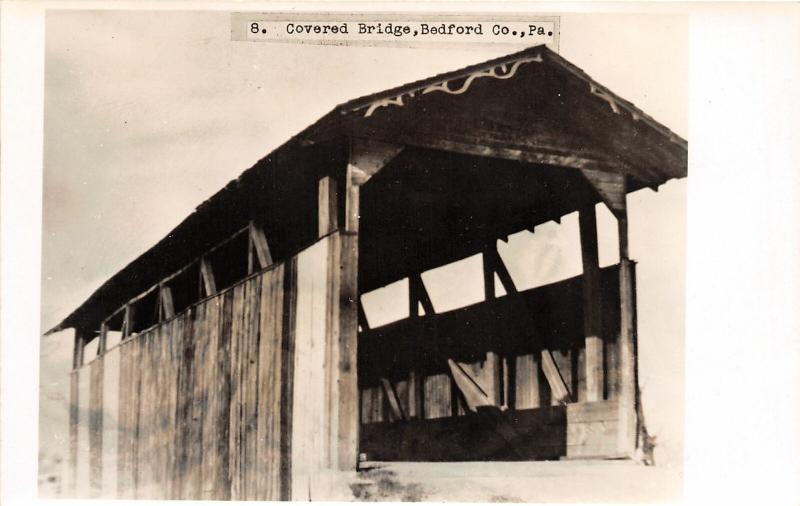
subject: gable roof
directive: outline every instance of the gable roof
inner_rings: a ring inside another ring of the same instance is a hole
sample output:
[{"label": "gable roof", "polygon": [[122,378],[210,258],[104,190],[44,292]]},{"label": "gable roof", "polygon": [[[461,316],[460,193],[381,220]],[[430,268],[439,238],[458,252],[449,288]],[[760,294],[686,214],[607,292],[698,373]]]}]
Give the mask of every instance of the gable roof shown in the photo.
[{"label": "gable roof", "polygon": [[671,178],[686,177],[687,142],[632,104],[595,81],[583,71],[541,44],[509,55],[349,101],[339,106],[300,135],[308,144],[342,135],[521,161],[625,173],[645,186],[656,186]]},{"label": "gable roof", "polygon": [[629,192],[646,186],[655,187],[670,179],[687,176],[687,142],[625,100],[543,45],[356,99],[340,105],[262,159],[207,200],[160,241],[105,282],[88,299],[48,333],[68,328],[96,329],[100,321],[134,297],[197,258],[201,254],[243,227],[254,216],[267,216],[266,231],[276,258],[283,258],[317,238],[297,230],[317,230],[311,221],[316,220],[316,181],[322,172],[347,161],[348,139],[361,138],[398,143],[420,148],[551,166],[619,172],[630,176]]}]

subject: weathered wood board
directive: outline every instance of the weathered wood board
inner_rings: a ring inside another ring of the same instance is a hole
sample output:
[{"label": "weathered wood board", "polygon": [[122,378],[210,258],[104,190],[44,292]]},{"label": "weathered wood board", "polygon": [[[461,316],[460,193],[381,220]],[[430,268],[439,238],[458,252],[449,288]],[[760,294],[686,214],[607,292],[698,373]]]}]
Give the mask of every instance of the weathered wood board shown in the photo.
[{"label": "weathered wood board", "polygon": [[[329,276],[328,269],[329,238],[325,238],[286,262],[274,265],[213,296],[205,299],[172,318],[129,338],[71,375],[71,459],[77,496],[138,499],[277,500],[308,496],[308,487],[323,464],[323,435],[317,430],[325,415],[323,400],[331,388],[324,375]],[[295,389],[315,394],[294,398]]]},{"label": "weathered wood board", "polygon": [[77,435],[76,487],[76,496],[84,498],[90,497],[90,477],[91,473],[90,464],[90,448],[89,444],[90,428],[89,422],[90,406],[90,367],[86,366],[79,370],[77,377],[78,402]]},{"label": "weathered wood board", "polygon": [[120,350],[118,346],[105,353],[101,359],[103,363],[102,432],[102,485],[101,498],[114,498],[117,494],[117,463],[119,455],[118,447],[119,441],[118,437],[119,431],[119,382]]},{"label": "weathered wood board", "polygon": [[[449,312],[418,316],[360,332],[360,366],[362,446],[376,455],[388,458],[453,460],[493,458],[519,458],[501,437],[476,434],[482,430],[488,434],[493,430],[472,419],[462,405],[462,397],[443,365],[452,357],[484,390],[491,382],[485,357],[494,350],[498,351],[505,365],[501,376],[507,388],[508,416],[521,419],[523,433],[535,429],[524,426],[525,420],[535,424],[536,416],[518,414],[567,404],[562,441],[546,445],[551,451],[527,451],[533,458],[614,457],[619,415],[605,408],[602,419],[585,420],[583,414],[600,406],[617,405],[619,375],[617,364],[619,324],[618,265],[600,269],[597,274],[604,319],[596,331],[603,344],[600,350],[605,363],[600,401],[590,401],[587,380],[583,279],[578,277],[489,300]],[[389,401],[380,385],[384,377],[398,385],[407,381],[415,371],[423,371],[425,392],[421,399],[425,420],[441,420],[441,424],[416,425],[394,419]],[[463,435],[464,431],[477,440],[489,439],[475,446]],[[459,423],[443,420],[466,416],[470,421]],[[440,425],[456,432],[448,436],[438,429]],[[471,454],[463,448],[474,448],[477,453]]]}]

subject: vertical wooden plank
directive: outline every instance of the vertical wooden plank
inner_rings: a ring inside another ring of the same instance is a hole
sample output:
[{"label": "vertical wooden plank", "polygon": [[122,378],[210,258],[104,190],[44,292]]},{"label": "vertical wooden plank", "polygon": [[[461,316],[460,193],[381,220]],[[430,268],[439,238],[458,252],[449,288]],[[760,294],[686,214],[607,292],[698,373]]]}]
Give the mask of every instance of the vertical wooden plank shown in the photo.
[{"label": "vertical wooden plank", "polygon": [[537,358],[534,354],[519,355],[515,359],[516,363],[515,386],[515,400],[514,409],[528,409],[541,407],[539,387],[538,362]]},{"label": "vertical wooden plank", "polygon": [[[131,389],[130,396],[131,404],[130,408],[131,412],[130,458],[131,474],[131,498],[139,498],[139,455],[140,445],[142,437],[140,433],[140,409],[141,399],[140,395],[141,389],[141,339],[136,338],[131,340]],[[132,310],[128,309],[127,313],[132,316]],[[127,321],[132,322],[132,318]]]},{"label": "vertical wooden plank", "polygon": [[67,493],[71,496],[75,496],[77,492],[77,471],[78,449],[78,428],[79,418],[78,414],[79,406],[79,385],[78,370],[74,369],[70,374],[69,428],[69,460],[67,486]]},{"label": "vertical wooden plank", "polygon": [[225,500],[229,498],[230,488],[227,478],[228,442],[229,394],[229,381],[228,343],[225,337],[223,326],[224,296],[214,298],[210,330],[213,334],[214,339],[210,345],[213,354],[209,366],[213,372],[213,381],[209,387],[214,399],[209,403],[211,409],[209,422],[214,425],[213,438],[213,443],[211,447],[215,460],[213,478],[213,491],[212,498],[216,500]]},{"label": "vertical wooden plank", "polygon": [[617,342],[613,341],[614,342],[606,342],[604,347],[606,378],[606,399],[611,400],[618,399],[619,373]]},{"label": "vertical wooden plank", "polygon": [[358,239],[360,204],[360,189],[357,182],[357,169],[352,165],[348,165],[346,176],[347,183],[345,209],[346,225],[340,239],[340,271],[341,279],[338,296],[333,294],[334,298],[339,300],[339,346],[338,367],[339,375],[337,379],[338,391],[338,469],[345,471],[355,471],[358,461],[359,449],[359,424],[358,420],[359,398],[357,375],[358,309]]},{"label": "vertical wooden plank", "polygon": [[147,402],[147,423],[148,429],[147,438],[148,442],[146,454],[142,455],[141,462],[148,461],[149,490],[148,497],[154,499],[159,498],[160,482],[161,476],[158,472],[160,468],[158,443],[160,434],[158,426],[159,404],[159,382],[158,377],[160,372],[158,346],[157,338],[159,326],[146,333],[146,349],[149,374],[143,390],[147,392],[146,398]]},{"label": "vertical wooden plank", "polygon": [[364,423],[373,423],[381,421],[382,391],[379,387],[367,387],[363,389],[362,396],[362,417]]},{"label": "vertical wooden plank", "polygon": [[248,389],[245,432],[247,444],[247,452],[245,464],[247,472],[246,494],[247,500],[257,500],[257,480],[256,467],[259,456],[258,451],[257,432],[259,384],[258,379],[258,372],[259,364],[258,359],[260,332],[261,278],[253,278],[245,282],[248,286],[248,320],[247,373],[246,378],[248,385]]},{"label": "vertical wooden plank", "polygon": [[281,348],[281,387],[280,446],[281,461],[280,476],[280,500],[290,500],[293,486],[292,479],[293,470],[292,455],[292,437],[293,429],[292,408],[294,400],[294,370],[296,334],[295,330],[297,306],[297,259],[294,257],[285,264],[286,271],[284,277],[284,300]]},{"label": "vertical wooden plank", "polygon": [[410,418],[416,418],[420,419],[424,418],[424,374],[418,370],[411,370],[409,373],[409,385],[408,392],[409,414]]},{"label": "vertical wooden plank", "polygon": [[161,459],[159,470],[162,476],[162,485],[160,493],[160,499],[170,499],[172,492],[172,471],[174,467],[175,415],[176,408],[175,399],[175,393],[177,385],[176,379],[174,345],[175,337],[173,333],[173,326],[175,318],[162,325],[159,340],[161,345],[160,382],[159,388],[161,397],[160,414],[161,425],[160,429]]},{"label": "vertical wooden plank", "polygon": [[249,288],[248,284],[242,284],[242,301],[240,317],[239,349],[238,372],[239,396],[239,418],[238,423],[239,439],[238,496],[239,500],[247,500],[247,459],[248,455],[247,428],[248,393],[250,386],[247,380],[248,365],[249,309]]},{"label": "vertical wooden plank", "polygon": [[169,403],[170,393],[168,372],[170,367],[168,344],[170,338],[169,331],[169,325],[162,323],[158,328],[155,336],[156,342],[157,359],[155,363],[157,370],[156,382],[157,386],[157,410],[156,414],[157,428],[156,450],[157,460],[156,472],[158,479],[158,499],[164,500],[168,499],[169,479],[168,467],[169,447],[168,443],[170,438],[169,423]]},{"label": "vertical wooden plank", "polygon": [[91,491],[90,444],[90,423],[91,397],[91,375],[89,366],[84,366],[78,370],[78,411],[77,434],[77,473],[76,477],[77,489],[76,496],[80,498],[88,498],[92,495]]},{"label": "vertical wooden plank", "polygon": [[176,410],[175,403],[173,402],[174,392],[177,385],[172,348],[174,339],[172,324],[176,318],[160,325],[157,338],[159,353],[158,371],[159,405],[158,411],[159,431],[158,443],[159,449],[159,458],[157,471],[160,475],[159,499],[166,500],[172,498],[172,471],[174,467],[173,457],[174,443],[174,414]]},{"label": "vertical wooden plank", "polygon": [[298,255],[298,279],[296,343],[294,388],[303,395],[294,397],[292,412],[293,423],[292,440],[292,500],[312,499],[314,490],[320,486],[319,473],[325,460],[324,447],[327,441],[326,414],[326,373],[324,363],[326,352],[326,312],[328,298],[326,261],[331,241],[330,237],[318,242]]},{"label": "vertical wooden plank", "polygon": [[[493,405],[498,406],[502,404],[503,395],[502,388],[502,360],[500,354],[495,350],[489,350],[486,355],[483,376],[486,390],[489,400]],[[495,243],[485,248],[482,255],[483,263],[483,272],[485,299],[487,302],[496,298],[495,288],[495,269],[497,255]]]},{"label": "vertical wooden plank", "polygon": [[219,333],[216,369],[216,387],[217,395],[216,400],[217,410],[216,417],[218,430],[216,436],[216,449],[219,465],[216,476],[216,500],[228,500],[231,496],[231,484],[229,463],[231,454],[236,449],[229,446],[230,442],[231,378],[231,341],[233,310],[233,292],[229,290],[220,298]]},{"label": "vertical wooden plank", "polygon": [[[573,382],[576,402],[580,403],[589,402],[597,402],[588,400],[587,377],[588,372],[587,363],[587,348],[576,346],[571,351],[572,357],[574,364],[573,370],[574,374],[572,378]],[[604,382],[600,382],[600,396],[599,400],[603,400],[603,390]],[[602,354],[601,352],[599,366],[602,369],[603,364],[602,359]]]},{"label": "vertical wooden plank", "polygon": [[179,429],[177,436],[178,441],[176,455],[176,481],[177,495],[179,499],[188,499],[193,498],[191,490],[191,439],[193,419],[192,400],[194,377],[194,361],[195,345],[193,341],[193,326],[194,314],[197,308],[193,307],[180,318],[181,336],[180,360],[179,371],[178,407],[176,425]]},{"label": "vertical wooden plank", "polygon": [[[413,368],[409,373],[409,416],[412,418],[423,419],[425,416],[425,410],[424,405],[425,399],[424,395],[425,389],[425,375],[423,371],[418,369]],[[419,318],[419,301],[422,297],[421,292],[424,286],[421,286],[421,277],[417,276],[409,276],[409,312],[410,318]]]},{"label": "vertical wooden plank", "polygon": [[201,456],[200,468],[201,496],[202,500],[213,500],[215,495],[215,469],[218,464],[215,439],[217,430],[215,414],[216,404],[216,389],[214,388],[216,379],[216,370],[214,366],[217,348],[216,337],[216,329],[214,314],[217,310],[218,297],[213,297],[202,304],[204,308],[204,317],[202,323],[202,335],[197,345],[203,348],[198,365],[201,369],[202,378],[200,387],[203,393],[204,401],[204,413],[201,431]]},{"label": "vertical wooden plank", "polygon": [[130,446],[131,436],[130,409],[131,402],[130,395],[131,380],[130,375],[130,342],[120,344],[119,351],[120,358],[119,363],[120,372],[119,381],[119,411],[118,434],[117,438],[119,455],[117,476],[118,482],[117,497],[121,499],[130,498],[131,484],[130,467]]},{"label": "vertical wooden plank", "polygon": [[242,458],[243,454],[242,437],[242,421],[243,383],[242,379],[244,352],[243,348],[245,287],[242,283],[233,288],[233,299],[231,329],[231,399],[229,436],[231,495],[231,500],[241,500],[245,497],[242,488]]},{"label": "vertical wooden plank", "polygon": [[283,292],[283,266],[279,265],[261,275],[261,290],[259,315],[260,321],[259,325],[260,331],[258,355],[258,415],[256,432],[258,444],[255,471],[257,483],[256,500],[279,500],[280,466],[280,343],[282,334]]},{"label": "vertical wooden plank", "polygon": [[151,468],[149,445],[150,429],[148,409],[150,405],[149,394],[153,386],[149,384],[149,356],[147,348],[148,343],[147,334],[140,334],[135,339],[135,345],[137,349],[137,358],[133,365],[138,377],[139,388],[136,396],[137,418],[137,433],[134,443],[136,449],[134,455],[135,462],[134,469],[136,493],[136,499],[150,499],[150,476],[149,472]]},{"label": "vertical wooden plank", "polygon": [[119,450],[119,421],[121,417],[120,408],[119,383],[120,377],[120,348],[116,347],[103,355],[103,410],[102,414],[103,418],[102,425],[103,436],[102,449],[102,497],[109,499],[117,498],[118,476],[118,463],[121,457]]},{"label": "vertical wooden plank", "polygon": [[318,187],[318,236],[322,237],[338,228],[338,209],[336,180],[328,175],[320,179]]},{"label": "vertical wooden plank", "polygon": [[329,244],[326,262],[326,297],[325,329],[326,327],[324,364],[325,370],[325,411],[323,415],[323,425],[326,429],[325,440],[323,447],[323,460],[328,468],[336,468],[338,464],[338,436],[339,386],[338,382],[339,374],[340,337],[339,332],[340,299],[339,295],[341,290],[340,261],[341,257],[340,244],[340,234],[334,234],[328,240]]},{"label": "vertical wooden plank", "polygon": [[438,418],[450,416],[452,406],[450,377],[446,374],[438,374],[427,376],[424,381],[424,394],[425,398],[424,411],[425,418]]},{"label": "vertical wooden plank", "polygon": [[620,263],[620,320],[621,327],[618,348],[619,382],[618,397],[619,417],[617,449],[620,455],[633,457],[637,442],[636,379],[635,318],[634,263],[625,257]]},{"label": "vertical wooden plank", "polygon": [[589,402],[603,400],[604,373],[603,368],[603,342],[600,335],[602,327],[602,309],[599,262],[595,206],[591,205],[579,211],[579,222],[583,271],[582,281],[583,291],[584,332],[586,349],[585,358],[586,398]]},{"label": "vertical wooden plank", "polygon": [[182,499],[183,487],[183,470],[185,451],[185,409],[186,401],[185,397],[186,369],[185,364],[184,321],[189,310],[172,321],[173,349],[175,380],[175,387],[174,399],[175,405],[173,443],[172,464],[169,498],[173,500]]},{"label": "vertical wooden plank", "polygon": [[192,386],[192,416],[190,425],[189,444],[189,498],[196,500],[205,498],[206,485],[203,481],[203,460],[204,456],[203,439],[203,431],[206,407],[207,379],[206,359],[208,352],[208,341],[207,322],[208,300],[196,306],[192,337],[194,348],[193,362],[192,367],[194,372]]},{"label": "vertical wooden plank", "polygon": [[103,468],[102,464],[103,450],[103,356],[94,360],[89,366],[90,382],[89,421],[90,483],[92,497],[99,497],[102,491],[103,479]]}]

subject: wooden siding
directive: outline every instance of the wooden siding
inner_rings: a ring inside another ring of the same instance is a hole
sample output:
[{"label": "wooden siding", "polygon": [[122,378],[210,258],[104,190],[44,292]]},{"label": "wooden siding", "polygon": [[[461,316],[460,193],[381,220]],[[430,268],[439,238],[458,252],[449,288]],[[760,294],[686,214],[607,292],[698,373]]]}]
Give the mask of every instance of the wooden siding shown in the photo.
[{"label": "wooden siding", "polygon": [[104,365],[103,360],[94,360],[89,366],[89,399],[88,430],[90,486],[91,496],[96,497],[102,493],[102,487],[103,471],[102,467],[103,449],[103,387]]},{"label": "wooden siding", "polygon": [[[453,397],[446,367],[446,358],[457,359],[482,386],[488,384],[485,362],[486,353],[495,347],[507,363],[514,362],[513,371],[509,370],[509,384],[514,386],[510,408],[527,409],[559,404],[542,373],[540,359],[542,350],[549,350],[570,394],[572,402],[587,402],[581,276],[443,313],[411,318],[360,332],[359,343],[360,364],[359,380],[362,391],[362,410],[369,406],[370,412],[361,414],[362,423],[388,422],[385,396],[381,396],[378,388],[380,377],[387,377],[396,382],[408,380],[413,369],[422,369],[425,374],[425,389],[423,399],[425,418],[450,416]],[[602,334],[606,364],[604,383],[605,399],[617,399],[619,377],[616,370],[619,321],[618,266],[611,266],[601,270],[602,304],[604,316]]]},{"label": "wooden siding", "polygon": [[570,458],[615,457],[618,453],[616,448],[618,423],[618,400],[608,400],[604,401],[570,404],[566,406],[567,414],[567,424],[566,457]]},{"label": "wooden siding", "polygon": [[116,347],[106,352],[102,358],[103,368],[103,386],[102,409],[103,416],[102,439],[102,486],[101,497],[108,498],[117,497],[117,479],[118,469],[117,464],[119,453],[118,449],[119,441],[119,426],[118,422],[119,410],[119,380],[120,348]]},{"label": "wooden siding", "polygon": [[90,371],[89,367],[84,367],[77,374],[78,407],[77,412],[77,451],[76,474],[76,495],[83,497],[90,497],[90,456],[89,437],[90,433],[89,429],[90,397]]},{"label": "wooden siding", "polygon": [[[331,292],[329,277],[339,272],[329,265],[334,233],[293,257],[196,304],[167,321],[131,337],[71,374],[71,458],[78,496],[141,499],[266,500],[307,499],[326,460],[325,433],[318,428],[330,414],[324,407],[333,387],[325,374]],[[295,389],[304,393],[294,397]]]},{"label": "wooden siding", "polygon": [[[498,412],[491,417],[481,413],[468,413],[463,416],[409,421],[400,423],[384,422],[365,425],[362,430],[361,451],[371,460],[438,461],[521,460],[548,460],[566,458],[612,457],[616,455],[617,401],[612,400]],[[512,429],[510,441],[502,432],[503,425]]]},{"label": "wooden siding", "polygon": [[[538,423],[547,409],[563,407],[561,398],[553,393],[545,375],[541,358],[545,352],[553,361],[547,366],[557,368],[557,375],[566,388],[566,408],[561,432],[548,432],[549,441],[544,450],[521,445],[522,454],[537,458],[561,458],[612,457],[618,455],[615,446],[619,414],[613,411],[618,404],[619,266],[612,266],[600,270],[601,301],[604,318],[598,333],[603,342],[605,373],[603,377],[603,399],[589,402],[587,391],[586,368],[586,345],[583,316],[583,277],[578,277],[508,295],[444,313],[411,318],[361,332],[359,349],[362,422],[362,450],[369,458],[439,460],[519,458],[507,441],[482,418],[465,411],[460,395],[444,366],[448,358],[458,361],[467,374],[485,390],[490,381],[486,360],[487,352],[496,350],[506,365],[508,410],[505,424],[524,434],[539,430],[524,424]],[[414,370],[422,370],[424,377],[423,413],[426,420],[442,419],[441,423],[411,423],[397,420],[380,383],[387,377],[396,387],[407,383]],[[467,434],[484,443],[467,444]],[[411,438],[398,448],[398,438]],[[445,418],[465,418],[460,422],[444,421]],[[482,430],[495,435],[475,435]],[[426,431],[422,434],[410,434],[415,430]],[[449,430],[455,431],[451,436],[443,435]],[[593,414],[590,420],[584,419],[587,413]],[[464,448],[475,448],[474,454]]]},{"label": "wooden siding", "polygon": [[291,453],[292,472],[291,479],[293,499],[311,500],[312,488],[318,484],[320,471],[325,460],[324,449],[325,427],[322,418],[326,404],[326,349],[325,342],[326,334],[327,268],[328,240],[323,240],[306,250],[298,257],[297,302],[294,374],[293,389],[302,394],[293,396],[292,412]]}]

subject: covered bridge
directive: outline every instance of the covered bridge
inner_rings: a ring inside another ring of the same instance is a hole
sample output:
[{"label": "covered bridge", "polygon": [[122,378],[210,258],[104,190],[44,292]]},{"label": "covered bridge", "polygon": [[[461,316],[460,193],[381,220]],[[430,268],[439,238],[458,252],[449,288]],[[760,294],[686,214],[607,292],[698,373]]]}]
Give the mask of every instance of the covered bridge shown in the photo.
[{"label": "covered bridge", "polygon": [[[214,499],[325,499],[325,487],[356,470],[360,461],[515,460],[575,458],[633,458],[643,431],[638,409],[635,265],[628,255],[626,193],[687,176],[687,142],[544,46],[534,48],[344,103],[278,148],[206,201],[157,244],[111,278],[51,331],[75,328],[74,369],[71,374],[70,453],[71,485],[90,494],[135,498]],[[530,290],[517,289],[496,249],[498,239],[578,211],[583,275]],[[481,253],[485,280],[485,301],[453,311],[436,313],[420,273]],[[408,318],[373,328],[365,316],[359,296],[401,279],[409,280]],[[618,221],[620,262],[599,268],[595,204],[603,202]],[[84,352],[95,339],[97,355]],[[506,293],[496,294],[495,275]]]}]

